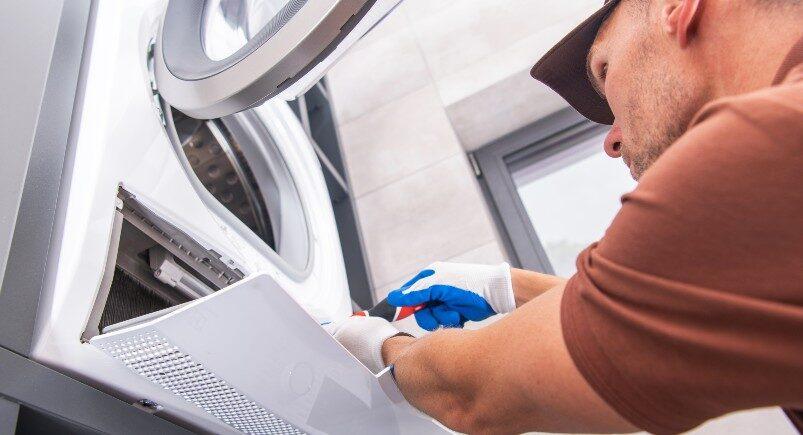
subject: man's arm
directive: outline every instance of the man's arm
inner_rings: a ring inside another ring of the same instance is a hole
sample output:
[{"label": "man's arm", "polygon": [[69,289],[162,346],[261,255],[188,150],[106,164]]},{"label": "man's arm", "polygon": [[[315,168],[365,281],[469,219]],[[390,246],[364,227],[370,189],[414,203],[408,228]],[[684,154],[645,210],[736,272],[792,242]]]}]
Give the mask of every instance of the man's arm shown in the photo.
[{"label": "man's arm", "polygon": [[512,286],[517,307],[520,307],[526,303],[553,288],[566,283],[566,279],[560,277],[521,269],[511,268],[511,276]]},{"label": "man's arm", "polygon": [[400,390],[411,404],[455,430],[467,433],[519,433],[533,430],[563,432],[624,432],[637,430],[608,406],[591,388],[575,367],[563,341],[560,322],[560,302],[564,288],[562,284],[521,307],[496,323],[475,331],[451,329],[441,330],[420,339],[408,337],[394,337],[386,340],[382,350],[385,362],[395,364],[395,373]]}]

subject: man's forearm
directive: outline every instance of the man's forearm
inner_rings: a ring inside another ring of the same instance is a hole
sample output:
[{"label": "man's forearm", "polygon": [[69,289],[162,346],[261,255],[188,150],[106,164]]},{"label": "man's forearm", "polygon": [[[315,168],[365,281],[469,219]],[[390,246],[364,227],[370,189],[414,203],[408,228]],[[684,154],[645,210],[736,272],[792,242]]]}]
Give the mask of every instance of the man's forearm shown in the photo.
[{"label": "man's forearm", "polygon": [[416,407],[452,429],[462,432],[469,432],[476,427],[469,424],[467,416],[471,414],[469,398],[476,395],[479,386],[477,377],[465,376],[467,370],[472,371],[476,368],[464,366],[470,361],[462,361],[461,368],[453,367],[438,354],[449,354],[461,346],[470,346],[469,337],[472,331],[452,329],[444,329],[420,339],[404,336],[389,338],[383,347],[383,358],[387,364],[399,363],[396,367],[397,382],[405,397]]},{"label": "man's forearm", "polygon": [[404,396],[412,405],[455,430],[466,433],[519,433],[534,430],[561,432],[589,432],[602,431],[623,432],[634,429],[598,397],[574,366],[563,341],[559,315],[562,286],[558,286],[497,322],[477,331],[450,329],[441,330],[420,339],[408,337],[394,337],[385,341],[382,350],[385,363],[394,363],[397,382]]},{"label": "man's forearm", "polygon": [[566,282],[564,278],[521,269],[511,268],[511,277],[516,306],[519,307],[542,294],[548,290]]}]

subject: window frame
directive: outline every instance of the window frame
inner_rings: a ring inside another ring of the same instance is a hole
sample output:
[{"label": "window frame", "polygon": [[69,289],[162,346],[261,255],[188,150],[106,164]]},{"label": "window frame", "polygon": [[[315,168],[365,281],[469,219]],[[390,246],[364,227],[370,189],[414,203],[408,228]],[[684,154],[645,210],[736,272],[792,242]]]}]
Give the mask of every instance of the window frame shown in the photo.
[{"label": "window frame", "polygon": [[554,275],[554,269],[542,244],[520,197],[513,179],[513,173],[515,169],[544,159],[578,145],[590,138],[605,133],[610,126],[595,123],[587,119],[571,108],[565,108],[482,147],[470,155],[488,204],[500,234],[512,266]]}]

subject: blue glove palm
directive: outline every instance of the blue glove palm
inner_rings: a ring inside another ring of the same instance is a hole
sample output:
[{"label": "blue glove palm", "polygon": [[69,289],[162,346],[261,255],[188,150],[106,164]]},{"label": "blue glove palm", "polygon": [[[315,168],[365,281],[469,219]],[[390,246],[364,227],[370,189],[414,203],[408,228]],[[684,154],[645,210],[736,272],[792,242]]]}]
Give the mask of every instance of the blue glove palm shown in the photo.
[{"label": "blue glove palm", "polygon": [[[424,308],[415,313],[417,324],[424,329],[431,331],[441,326],[448,327],[463,327],[467,321],[480,321],[498,313],[511,311],[515,305],[510,284],[509,266],[505,264],[497,266],[466,265],[447,263],[435,263],[428,268],[423,270],[400,288],[391,292],[387,299],[388,303],[395,306],[411,306],[426,304]],[[501,305],[496,310],[490,301]]]}]

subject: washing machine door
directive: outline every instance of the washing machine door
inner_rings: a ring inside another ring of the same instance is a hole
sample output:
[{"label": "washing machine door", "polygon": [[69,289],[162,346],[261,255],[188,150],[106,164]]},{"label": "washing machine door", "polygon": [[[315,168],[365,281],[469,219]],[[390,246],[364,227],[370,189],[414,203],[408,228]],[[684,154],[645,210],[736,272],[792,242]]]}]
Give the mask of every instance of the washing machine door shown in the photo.
[{"label": "washing machine door", "polygon": [[170,105],[195,118],[206,119],[222,117],[257,105],[277,95],[289,100],[304,92],[317,82],[331,65],[353,44],[394,8],[402,0],[169,0],[154,52],[154,71],[158,91]]}]

